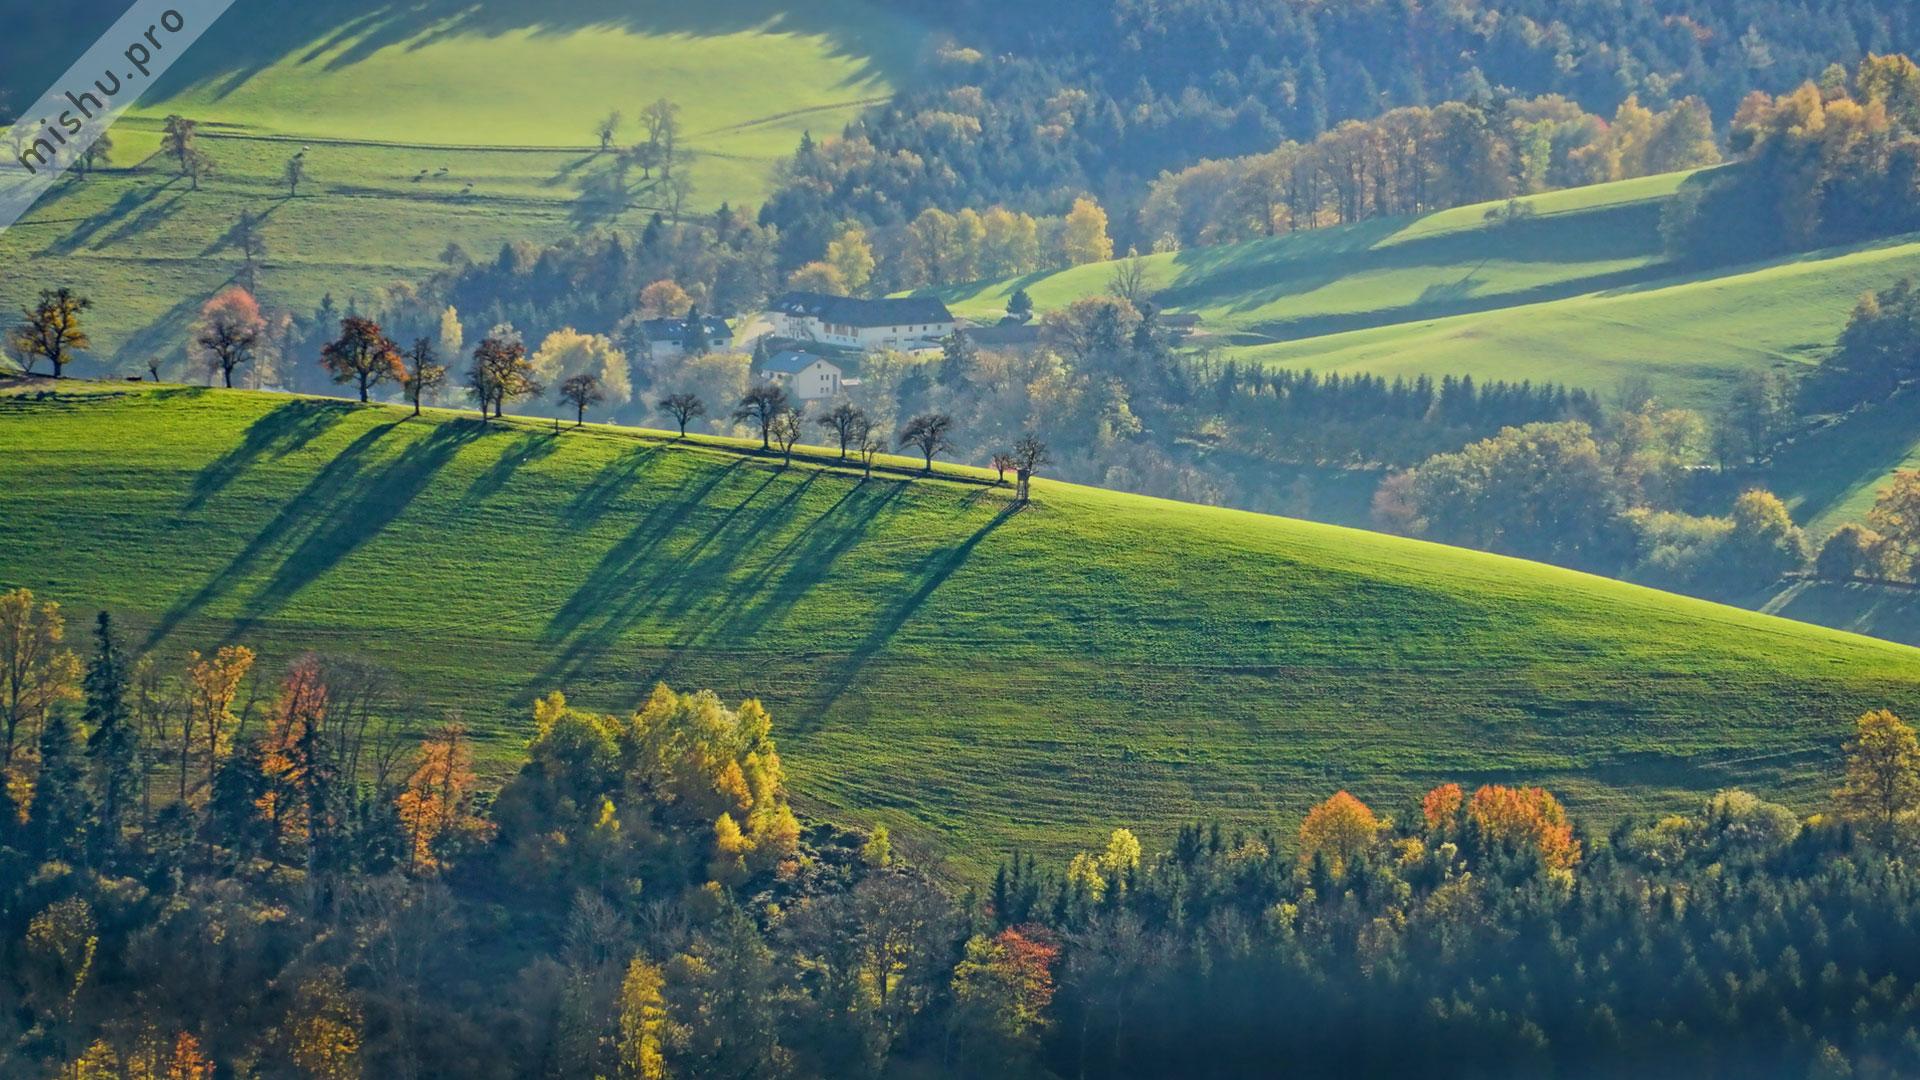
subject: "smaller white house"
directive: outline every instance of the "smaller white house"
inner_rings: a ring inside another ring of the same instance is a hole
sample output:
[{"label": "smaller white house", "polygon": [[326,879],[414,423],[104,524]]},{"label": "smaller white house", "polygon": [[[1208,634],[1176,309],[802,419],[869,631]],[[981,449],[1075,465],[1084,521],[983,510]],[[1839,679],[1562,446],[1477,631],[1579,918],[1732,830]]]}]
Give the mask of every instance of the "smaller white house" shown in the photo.
[{"label": "smaller white house", "polygon": [[840,394],[845,385],[842,369],[829,361],[809,353],[789,350],[774,354],[761,364],[759,374],[764,381],[783,386],[797,402],[805,403],[832,398]]}]

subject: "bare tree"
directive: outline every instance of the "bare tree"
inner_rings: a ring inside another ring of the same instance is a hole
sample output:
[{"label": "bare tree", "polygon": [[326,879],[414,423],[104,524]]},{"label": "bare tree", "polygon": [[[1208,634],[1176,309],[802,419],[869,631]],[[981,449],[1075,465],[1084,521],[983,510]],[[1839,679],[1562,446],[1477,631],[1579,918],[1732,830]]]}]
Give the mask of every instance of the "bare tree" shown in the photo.
[{"label": "bare tree", "polygon": [[1008,453],[994,454],[990,462],[991,467],[995,469],[997,475],[996,484],[1004,484],[1006,473],[1015,467],[1012,455]]},{"label": "bare tree", "polygon": [[660,167],[664,178],[670,178],[673,174],[681,131],[680,106],[664,97],[645,107],[642,113],[642,120],[648,132],[648,145],[654,150],[653,159]]},{"label": "bare tree", "polygon": [[293,155],[287,160],[283,169],[282,179],[288,186],[290,198],[297,196],[299,186],[306,178],[305,150]]},{"label": "bare tree", "polygon": [[1115,263],[1108,284],[1108,291],[1110,295],[1127,301],[1137,309],[1141,308],[1147,297],[1146,279],[1147,275],[1146,259],[1140,255],[1137,249],[1130,248],[1126,258]]},{"label": "bare tree", "polygon": [[763,452],[770,450],[770,435],[773,424],[782,414],[790,409],[790,398],[785,389],[777,384],[767,383],[749,389],[736,408],[732,418],[738,422],[749,422],[758,425],[763,443]]},{"label": "bare tree", "polygon": [[600,149],[604,152],[611,147],[615,136],[623,120],[622,114],[617,110],[613,110],[600,120],[595,129],[600,142]]},{"label": "bare tree", "polygon": [[857,435],[866,421],[866,413],[850,402],[842,401],[830,412],[815,421],[818,425],[837,434],[841,461],[847,460],[849,447],[855,444]]},{"label": "bare tree", "polygon": [[413,404],[413,415],[420,416],[422,399],[436,392],[445,385],[448,373],[446,367],[436,362],[435,346],[431,338],[419,337],[407,353],[407,367],[401,381],[406,396]]},{"label": "bare tree", "polygon": [[884,441],[864,419],[855,439],[855,445],[862,462],[865,477],[871,478],[874,463],[878,455],[886,449]]},{"label": "bare tree", "polygon": [[954,422],[952,417],[943,413],[929,413],[912,418],[901,431],[898,440],[900,447],[913,446],[921,452],[925,460],[925,471],[931,474],[933,461],[938,454],[953,448],[953,444],[949,436]]},{"label": "bare tree", "polygon": [[775,418],[772,427],[772,436],[778,442],[784,457],[784,464],[790,465],[793,448],[804,431],[804,425],[800,412],[790,407]]},{"label": "bare tree", "polygon": [[589,408],[603,403],[606,399],[606,393],[597,377],[588,372],[571,376],[563,381],[559,390],[560,399],[576,408],[576,427],[584,425],[584,412]]},{"label": "bare tree", "polygon": [[1044,465],[1052,462],[1047,444],[1031,433],[1027,433],[1017,442],[1011,455],[1012,464],[1017,477],[1016,503],[1025,504],[1030,500],[1030,481],[1034,474]]},{"label": "bare tree", "polygon": [[706,414],[706,406],[702,399],[695,394],[687,393],[676,393],[665,398],[658,402],[658,407],[672,416],[677,421],[681,438],[685,438],[688,424],[695,418]]}]

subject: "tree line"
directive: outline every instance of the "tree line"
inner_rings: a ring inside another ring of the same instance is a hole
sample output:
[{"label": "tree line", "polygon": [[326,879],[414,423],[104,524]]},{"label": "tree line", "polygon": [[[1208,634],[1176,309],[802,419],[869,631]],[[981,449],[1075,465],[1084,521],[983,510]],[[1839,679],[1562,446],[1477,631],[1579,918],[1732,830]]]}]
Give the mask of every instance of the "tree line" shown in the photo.
[{"label": "tree line", "polygon": [[1672,251],[1681,258],[1703,263],[1737,261],[1909,231],[1920,226],[1913,193],[1920,173],[1920,67],[1903,54],[1864,57],[1853,70],[1835,64],[1818,77],[1776,97],[1757,90],[1744,99],[1733,117],[1728,143],[1741,160],[1736,166],[1687,191],[1667,211],[1662,226]]},{"label": "tree line", "polygon": [[1541,788],[1443,785],[1389,816],[1343,790],[1286,830],[1188,826],[1153,853],[1128,828],[1050,870],[1016,853],[982,891],[957,890],[902,860],[888,831],[803,821],[789,803],[773,719],[761,705],[657,687],[628,712],[595,713],[552,693],[535,701],[524,756],[499,784],[478,779],[477,737],[454,717],[430,719],[400,676],[339,656],[299,654],[269,679],[248,647],[234,643],[174,665],[130,652],[113,617],[102,612],[81,659],[68,649],[62,609],[22,590],[0,597],[0,661],[14,729],[0,814],[0,1064],[10,1075],[85,1078],[828,1075],[1097,1076],[1267,1073],[1276,1061],[1305,1076],[1420,1070],[1443,1075],[1673,1067],[1698,1075],[1899,1075],[1920,1066],[1911,1026],[1920,988],[1910,853],[1920,833],[1920,747],[1910,727],[1883,709],[1859,717],[1830,807],[1808,817],[1739,791],[1721,791],[1694,813],[1630,817],[1596,836]]},{"label": "tree line", "polygon": [[1151,184],[1139,214],[1139,234],[1158,250],[1240,241],[1379,216],[1410,215],[1515,196],[1712,165],[1721,160],[1711,113],[1699,98],[1688,98],[1656,113],[1629,96],[1608,122],[1563,97],[1513,98],[1487,104],[1459,102],[1391,110],[1372,120],[1348,120],[1308,143],[1287,143],[1259,155],[1203,161],[1162,175]]},{"label": "tree line", "polygon": [[1920,26],[1903,6],[1881,2],[1746,5],[1737,15],[1714,4],[1691,2],[1638,13],[1599,3],[1553,7],[1481,1],[1441,8],[1275,6],[1248,0],[1184,0],[1177,4],[1075,4],[1042,20],[1001,0],[977,0],[928,15],[949,20],[970,14],[955,42],[932,56],[917,85],[867,112],[828,141],[833,168],[790,170],[762,211],[761,222],[779,227],[787,267],[814,260],[840,225],[854,219],[871,228],[903,225],[925,209],[1001,204],[1015,210],[1057,213],[1076,193],[1095,196],[1123,225],[1119,246],[1149,249],[1160,235],[1132,228],[1152,179],[1208,159],[1248,158],[1289,143],[1307,144],[1348,122],[1447,102],[1497,112],[1506,100],[1558,96],[1579,110],[1613,118],[1630,100],[1661,113],[1693,98],[1723,119],[1752,91],[1783,92],[1835,62],[1920,47]]}]

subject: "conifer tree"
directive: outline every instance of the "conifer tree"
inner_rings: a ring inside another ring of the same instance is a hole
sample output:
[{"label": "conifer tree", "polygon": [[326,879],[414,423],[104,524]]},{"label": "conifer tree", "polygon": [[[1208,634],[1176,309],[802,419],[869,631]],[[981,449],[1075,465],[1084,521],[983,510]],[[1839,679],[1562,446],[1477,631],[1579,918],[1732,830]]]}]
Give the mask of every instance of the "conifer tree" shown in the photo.
[{"label": "conifer tree", "polygon": [[90,764],[99,843],[106,851],[117,850],[126,819],[133,806],[138,784],[139,733],[128,706],[129,667],[109,612],[101,610],[96,621],[96,647],[83,681],[85,700],[83,722],[88,732],[86,751]]}]

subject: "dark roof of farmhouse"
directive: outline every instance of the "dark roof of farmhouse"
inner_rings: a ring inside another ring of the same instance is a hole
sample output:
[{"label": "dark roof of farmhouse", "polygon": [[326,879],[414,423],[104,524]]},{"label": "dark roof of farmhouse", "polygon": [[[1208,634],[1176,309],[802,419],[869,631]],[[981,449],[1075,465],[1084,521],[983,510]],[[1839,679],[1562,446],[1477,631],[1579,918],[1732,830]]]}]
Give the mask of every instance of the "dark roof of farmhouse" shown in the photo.
[{"label": "dark roof of farmhouse", "polygon": [[802,292],[791,292],[774,299],[771,308],[784,314],[817,318],[824,322],[859,327],[870,327],[931,324],[951,322],[953,318],[945,304],[937,298],[921,297],[866,299]]},{"label": "dark roof of farmhouse", "polygon": [[[787,350],[775,354],[762,363],[762,371],[786,374],[796,374],[819,362],[824,362],[821,357],[801,351]],[[838,370],[837,366],[828,362],[828,366],[833,367]]]},{"label": "dark roof of farmhouse", "polygon": [[[689,320],[682,318],[657,318],[646,320],[642,323],[642,329],[648,340],[683,342],[689,329]],[[731,328],[724,318],[708,316],[702,318],[709,340],[717,338],[730,338],[732,334]]]}]

